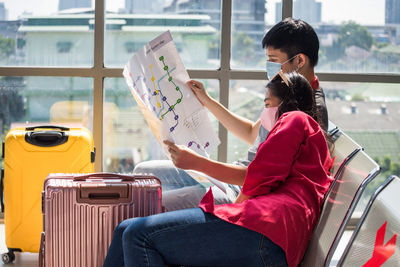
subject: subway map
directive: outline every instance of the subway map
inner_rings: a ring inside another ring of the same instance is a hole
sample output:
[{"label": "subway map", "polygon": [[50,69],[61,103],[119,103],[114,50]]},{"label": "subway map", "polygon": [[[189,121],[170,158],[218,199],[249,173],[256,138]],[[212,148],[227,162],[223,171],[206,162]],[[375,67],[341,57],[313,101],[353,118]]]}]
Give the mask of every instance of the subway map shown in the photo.
[{"label": "subway map", "polygon": [[147,123],[160,143],[164,140],[170,140],[180,145],[184,145],[204,156],[208,156],[216,149],[220,142],[218,137],[211,125],[207,112],[190,89],[185,84],[190,78],[180,58],[173,41],[171,34],[168,30],[148,43],[131,58],[124,68],[123,74],[132,94],[141,110]]}]

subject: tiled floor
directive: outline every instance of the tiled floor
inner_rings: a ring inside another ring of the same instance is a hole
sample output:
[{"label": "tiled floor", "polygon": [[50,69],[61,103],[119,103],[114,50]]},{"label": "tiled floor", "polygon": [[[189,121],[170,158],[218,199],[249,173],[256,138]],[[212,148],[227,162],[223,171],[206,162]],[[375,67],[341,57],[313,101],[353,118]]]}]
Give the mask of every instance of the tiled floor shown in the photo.
[{"label": "tiled floor", "polygon": [[[0,259],[0,267],[37,267],[38,265],[38,254],[34,253],[15,253],[16,257],[15,261],[11,264],[4,264]],[[2,254],[8,251],[5,243],[5,239],[4,224],[0,222],[0,253]]]}]

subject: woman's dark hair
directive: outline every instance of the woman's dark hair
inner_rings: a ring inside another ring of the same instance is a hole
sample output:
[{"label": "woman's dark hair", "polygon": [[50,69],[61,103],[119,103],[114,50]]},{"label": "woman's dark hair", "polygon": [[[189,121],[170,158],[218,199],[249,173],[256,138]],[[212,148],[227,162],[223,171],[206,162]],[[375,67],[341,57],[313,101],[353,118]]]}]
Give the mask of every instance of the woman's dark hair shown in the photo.
[{"label": "woman's dark hair", "polygon": [[306,78],[302,75],[296,72],[294,72],[281,74],[285,75],[288,85],[285,82],[279,74],[269,82],[266,87],[270,95],[274,96],[280,99],[281,102],[278,108],[278,112],[277,117],[279,118],[282,114],[286,112],[298,110],[302,111],[310,116],[320,125],[323,132],[330,148],[331,152],[333,152],[333,141],[331,137],[323,130],[322,126],[322,122],[319,116],[316,105],[315,99],[314,92],[311,86]]},{"label": "woman's dark hair", "polygon": [[280,99],[281,103],[278,109],[278,118],[285,112],[299,110],[304,112],[309,115],[321,125],[317,110],[313,89],[307,80],[304,76],[296,72],[284,73],[289,85],[288,87],[279,74],[266,85],[270,94]]}]

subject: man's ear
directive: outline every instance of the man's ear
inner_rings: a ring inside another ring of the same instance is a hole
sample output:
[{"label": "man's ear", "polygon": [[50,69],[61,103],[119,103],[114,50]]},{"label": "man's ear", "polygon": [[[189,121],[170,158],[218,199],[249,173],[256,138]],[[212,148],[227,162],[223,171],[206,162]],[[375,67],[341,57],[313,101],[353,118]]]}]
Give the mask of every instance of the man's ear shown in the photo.
[{"label": "man's ear", "polygon": [[299,53],[297,58],[298,62],[298,67],[300,70],[303,66],[304,68],[304,66],[308,60],[308,58],[305,54],[301,53]]}]

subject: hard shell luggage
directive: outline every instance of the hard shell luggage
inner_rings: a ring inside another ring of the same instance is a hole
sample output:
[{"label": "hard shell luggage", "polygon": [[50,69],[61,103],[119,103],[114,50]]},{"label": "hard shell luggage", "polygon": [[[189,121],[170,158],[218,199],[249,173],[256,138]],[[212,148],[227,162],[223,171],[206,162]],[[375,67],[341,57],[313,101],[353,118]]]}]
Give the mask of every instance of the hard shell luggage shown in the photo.
[{"label": "hard shell luggage", "polygon": [[52,174],[45,180],[42,200],[43,206],[44,233],[42,235],[42,242],[39,257],[39,266],[54,267],[73,266],[77,267],[90,266],[102,266],[112,238],[114,228],[123,220],[129,218],[146,216],[162,212],[161,201],[161,183],[155,176],[134,174],[128,175],[105,173],[95,173],[86,175]]},{"label": "hard shell luggage", "polygon": [[89,173],[94,171],[94,145],[91,133],[86,128],[68,128],[56,126],[37,126],[39,127],[16,128],[9,131],[6,136],[3,145],[4,169],[2,182],[4,186],[5,241],[9,251],[1,256],[4,263],[12,262],[15,258],[14,251],[27,252],[39,252],[41,231],[42,233],[41,194],[45,178],[52,172]]}]

